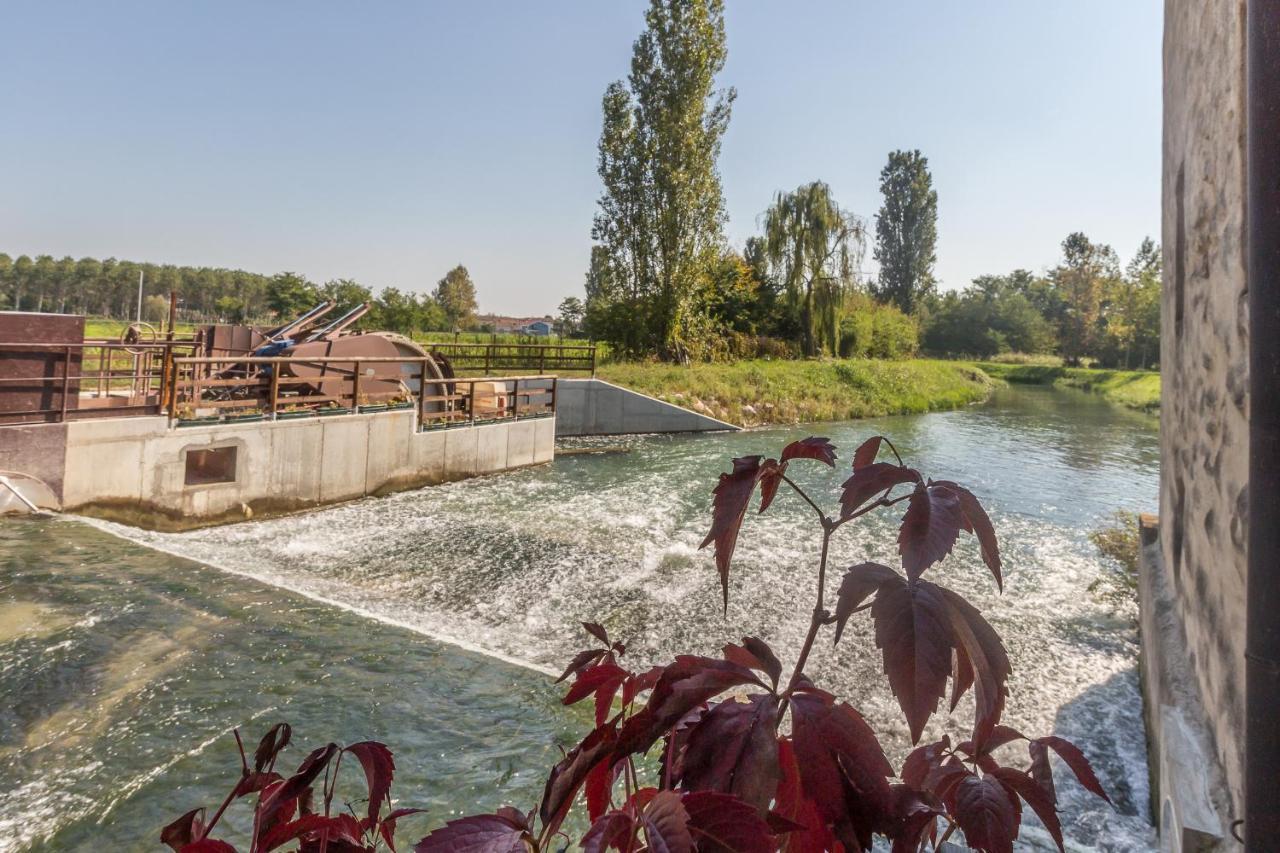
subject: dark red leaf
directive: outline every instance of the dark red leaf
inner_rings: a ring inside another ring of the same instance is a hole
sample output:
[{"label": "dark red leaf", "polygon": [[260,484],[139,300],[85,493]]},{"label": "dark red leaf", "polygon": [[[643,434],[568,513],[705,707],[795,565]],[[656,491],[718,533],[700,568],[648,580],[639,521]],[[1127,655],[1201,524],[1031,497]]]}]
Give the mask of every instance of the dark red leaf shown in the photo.
[{"label": "dark red leaf", "polygon": [[1013,768],[999,767],[990,774],[1000,781],[1012,795],[1019,796],[1028,804],[1039,818],[1057,845],[1060,851],[1064,851],[1064,841],[1055,801],[1031,776],[1024,772]]},{"label": "dark red leaf", "polygon": [[873,498],[900,484],[918,482],[920,476],[917,471],[895,464],[877,462],[862,468],[855,469],[853,475],[842,484],[841,507],[842,517],[848,517]]},{"label": "dark red leaf", "polygon": [[967,654],[961,649],[956,649],[953,655],[952,682],[952,689],[950,703],[950,711],[954,712],[961,698],[973,685],[975,677],[971,662]]},{"label": "dark red leaf", "polygon": [[779,701],[772,693],[749,696],[746,703],[730,699],[713,706],[689,732],[682,768],[682,786],[689,791],[711,791],[734,795],[764,816],[777,788],[779,778],[777,736]]},{"label": "dark red leaf", "polygon": [[449,822],[443,827],[431,833],[413,847],[414,853],[526,853],[525,838],[532,839],[527,827],[507,814],[473,816]]},{"label": "dark red leaf", "polygon": [[834,704],[832,697],[821,690],[799,691],[791,696],[792,741],[804,792],[817,806],[819,812],[845,846],[866,849],[870,847],[872,833],[886,825],[890,818],[891,798],[887,779],[893,772],[874,733],[859,714],[847,704]]},{"label": "dark red leaf", "polygon": [[318,831],[330,825],[331,818],[316,813],[302,816],[295,820],[280,823],[274,826],[264,835],[259,843],[259,849],[265,853],[298,839],[306,834]]},{"label": "dark red leaf", "polygon": [[211,839],[202,839],[186,845],[180,849],[179,853],[237,853],[236,848],[224,841]]},{"label": "dark red leaf", "polygon": [[173,850],[177,851],[199,839],[204,829],[204,808],[196,808],[184,814],[163,828],[159,839]]},{"label": "dark red leaf", "polygon": [[339,751],[338,744],[331,743],[311,752],[300,765],[295,774],[277,785],[265,789],[258,805],[258,826],[260,832],[265,832],[276,823],[282,811],[292,809],[295,801],[311,784]]},{"label": "dark red leaf", "polygon": [[622,693],[622,704],[627,705],[640,693],[653,688],[664,671],[665,667],[655,666],[645,672],[629,676],[623,684]]},{"label": "dark red leaf", "polygon": [[608,654],[607,650],[599,649],[588,649],[577,653],[564,672],[557,678],[555,683],[559,683],[568,678],[571,674],[575,674],[592,665]]},{"label": "dark red leaf", "polygon": [[775,811],[770,810],[765,818],[771,832],[775,835],[785,835],[794,832],[804,831],[806,827],[787,818]]},{"label": "dark red leaf", "polygon": [[951,811],[964,835],[968,847],[988,853],[1012,853],[1014,840],[1018,833],[1020,809],[1015,798],[1011,798],[1005,787],[996,778],[969,776],[957,785],[952,796]]},{"label": "dark red leaf", "polygon": [[783,450],[779,462],[786,464],[789,460],[800,458],[817,460],[833,467],[836,460],[836,448],[826,437],[809,437],[788,444]]},{"label": "dark red leaf", "polygon": [[775,689],[781,675],[782,667],[781,663],[766,643],[756,637],[743,637],[741,646],[733,644],[726,644],[723,649],[725,659],[743,666],[763,672],[769,675]]},{"label": "dark red leaf", "polygon": [[924,838],[932,836],[936,826],[936,818],[944,814],[941,804],[932,795],[912,789],[906,785],[892,785],[891,790],[893,801],[893,814],[892,827],[887,834],[893,839],[892,853],[917,853]]},{"label": "dark red leaf", "polygon": [[629,676],[628,672],[610,661],[598,665],[580,672],[571,689],[562,701],[564,705],[571,705],[590,695],[596,696],[596,712],[595,719],[596,725],[602,724],[607,717],[614,697],[623,683]]},{"label": "dark red leaf", "polygon": [[619,765],[616,765],[609,761],[600,761],[588,773],[584,783],[584,790],[588,811],[588,817],[593,821],[608,811],[611,804],[611,794]]},{"label": "dark red leaf", "polygon": [[396,849],[394,839],[397,823],[400,818],[417,813],[425,813],[426,809],[414,808],[401,808],[391,811],[378,825],[379,833],[390,850],[395,853]]},{"label": "dark red leaf", "polygon": [[918,790],[930,790],[926,785],[926,780],[930,772],[941,766],[946,753],[950,748],[950,737],[944,734],[940,741],[917,747],[910,753],[904,762],[900,778],[909,786]]},{"label": "dark red leaf", "polygon": [[583,853],[602,853],[610,848],[622,851],[630,849],[630,842],[634,835],[636,827],[630,814],[622,811],[613,811],[596,819],[582,840]]},{"label": "dark red leaf", "polygon": [[761,492],[761,496],[758,513],[763,513],[770,507],[783,480],[787,467],[785,463],[780,464],[771,459],[765,461],[762,465],[759,479]]},{"label": "dark red leaf", "polygon": [[754,807],[729,794],[707,791],[697,791],[683,794],[682,803],[688,816],[688,827],[698,853],[773,853],[775,845],[770,826]]},{"label": "dark red leaf", "polygon": [[731,688],[746,684],[767,688],[750,669],[729,661],[693,656],[679,656],[674,663],[666,667],[650,694],[648,702],[642,710],[626,721],[618,738],[619,755],[642,753],[693,709]]},{"label": "dark red leaf", "polygon": [[280,751],[287,746],[291,738],[291,726],[287,723],[281,722],[271,728],[261,740],[255,752],[254,759],[254,766],[255,772],[261,773],[273,763]]},{"label": "dark red leaf", "polygon": [[235,794],[237,798],[261,791],[273,783],[282,780],[280,774],[273,772],[255,772],[241,778],[235,790]]},{"label": "dark red leaf", "polygon": [[718,484],[713,491],[713,519],[710,531],[700,547],[715,543],[715,560],[720,576],[724,599],[724,606],[727,611],[728,580],[729,568],[739,531],[756,485],[761,475],[761,456],[750,456],[733,460],[733,472],[728,474],[721,474]]},{"label": "dark red leaf", "polygon": [[693,840],[688,825],[689,817],[681,800],[681,795],[673,791],[659,791],[649,802],[641,815],[640,820],[649,849],[653,853],[694,853]]},{"label": "dark red leaf", "polygon": [[779,763],[781,776],[775,799],[775,811],[789,822],[803,828],[798,830],[792,830],[780,844],[780,850],[784,853],[823,853],[834,848],[836,843],[826,821],[809,795],[805,793],[793,745],[790,739],[784,738],[778,741]]},{"label": "dark red leaf", "polygon": [[1055,736],[1048,736],[1036,739],[1036,743],[1052,748],[1068,766],[1084,788],[1110,803],[1111,801],[1096,776],[1089,762],[1082,752],[1072,743],[1062,738]]},{"label": "dark red leaf", "polygon": [[539,813],[544,826],[550,834],[557,830],[591,771],[602,762],[612,763],[612,758],[617,740],[616,719],[595,729],[557,765],[552,770],[545,786]]},{"label": "dark red leaf", "polygon": [[950,755],[944,762],[935,767],[931,768],[925,779],[923,788],[941,799],[946,800],[960,782],[975,775],[960,759]]},{"label": "dark red leaf", "polygon": [[1051,770],[1048,747],[1042,743],[1033,740],[1028,743],[1029,754],[1031,759],[1030,774],[1056,803],[1056,792]]},{"label": "dark red leaf", "polygon": [[873,463],[878,455],[883,438],[882,436],[874,436],[861,444],[855,452],[853,459],[853,470],[856,471],[867,467]]},{"label": "dark red leaf", "polygon": [[364,772],[369,795],[368,814],[369,819],[375,822],[383,804],[387,799],[394,776],[395,767],[392,753],[383,743],[372,741],[367,741],[349,745],[344,751],[356,756],[360,763]]},{"label": "dark red leaf", "polygon": [[607,647],[611,645],[607,632],[600,624],[592,622],[583,622],[582,625],[587,632],[598,639]]},{"label": "dark red leaf", "polygon": [[888,583],[903,583],[901,576],[890,568],[879,564],[869,562],[853,566],[845,574],[840,587],[835,614],[836,625],[834,642],[838,643],[842,635],[848,619],[870,597],[875,594],[880,587]]},{"label": "dark red leaf", "polygon": [[1025,736],[1012,727],[1004,725],[996,725],[984,741],[977,745],[971,740],[967,740],[957,745],[957,749],[971,756],[989,754],[1001,747],[1018,740],[1026,740]]},{"label": "dark red leaf", "polygon": [[975,677],[974,683],[976,712],[973,742],[984,742],[1002,714],[1007,690],[1006,685],[1011,669],[1007,654],[998,635],[975,608],[954,592],[939,587],[947,599],[957,653],[966,655]]},{"label": "dark red leaf", "polygon": [[924,581],[907,584],[895,575],[894,581],[885,583],[877,592],[871,611],[875,624],[875,643],[882,650],[884,671],[907,720],[913,743],[917,743],[930,716],[936,711],[939,700],[945,695],[947,678],[950,673],[953,638],[948,603],[939,587]]},{"label": "dark red leaf", "polygon": [[958,496],[960,509],[965,521],[964,529],[976,535],[979,542],[981,555],[997,582],[998,588],[1002,591],[1001,567],[1002,563],[994,528],[987,514],[976,497],[967,489],[951,481],[937,481],[934,485],[946,487]]},{"label": "dark red leaf", "polygon": [[949,487],[936,484],[919,484],[911,496],[900,528],[898,542],[904,568],[909,578],[915,580],[930,566],[947,556],[953,548],[960,531],[967,523],[960,507],[960,497]]}]

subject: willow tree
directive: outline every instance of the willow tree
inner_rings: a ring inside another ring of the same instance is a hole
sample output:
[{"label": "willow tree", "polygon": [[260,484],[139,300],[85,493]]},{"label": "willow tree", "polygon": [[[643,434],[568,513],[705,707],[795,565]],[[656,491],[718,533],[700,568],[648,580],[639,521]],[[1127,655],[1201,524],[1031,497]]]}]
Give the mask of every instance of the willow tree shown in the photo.
[{"label": "willow tree", "polygon": [[652,0],[645,17],[647,28],[634,44],[629,78],[609,85],[603,100],[603,125],[599,146],[598,171],[604,186],[591,235],[607,251],[613,297],[632,321],[619,330],[615,345],[631,354],[650,352],[677,358],[687,350],[686,336],[698,327],[699,293],[723,243],[724,202],[716,164],[735,92],[715,89],[715,79],[726,60],[723,0]]},{"label": "willow tree", "polygon": [[839,348],[839,311],[845,292],[855,284],[855,273],[865,250],[865,224],[862,219],[840,208],[832,196],[830,187],[822,181],[814,181],[788,193],[779,193],[763,218],[765,251],[775,277],[783,287],[784,301],[801,333],[805,355],[836,354]]}]

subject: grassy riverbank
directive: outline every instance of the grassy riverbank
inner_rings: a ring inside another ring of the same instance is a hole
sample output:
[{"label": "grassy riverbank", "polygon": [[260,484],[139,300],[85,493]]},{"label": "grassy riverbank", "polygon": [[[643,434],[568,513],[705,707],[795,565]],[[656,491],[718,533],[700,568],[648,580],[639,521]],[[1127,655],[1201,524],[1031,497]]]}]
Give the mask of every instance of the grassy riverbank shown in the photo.
[{"label": "grassy riverbank", "polygon": [[729,364],[697,364],[686,367],[653,363],[624,363],[605,365],[598,369],[599,378],[744,426],[798,423],[916,413],[957,408],[986,398],[994,384],[988,375],[970,365],[957,362],[925,360],[887,361],[860,360],[746,361]]},{"label": "grassy riverbank", "polygon": [[979,362],[975,366],[994,378],[1013,383],[1037,384],[1076,389],[1098,394],[1113,403],[1149,412],[1158,411],[1160,404],[1160,376],[1159,372],[1079,368],[1046,365]]}]

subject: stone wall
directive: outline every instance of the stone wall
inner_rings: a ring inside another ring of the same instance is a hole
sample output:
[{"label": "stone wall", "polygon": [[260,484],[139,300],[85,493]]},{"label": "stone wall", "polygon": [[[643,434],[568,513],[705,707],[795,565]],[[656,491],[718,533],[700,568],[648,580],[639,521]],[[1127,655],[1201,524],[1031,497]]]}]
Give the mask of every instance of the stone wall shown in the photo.
[{"label": "stone wall", "polygon": [[1245,229],[1244,3],[1239,0],[1169,0],[1165,3],[1163,200],[1162,453],[1160,539],[1162,563],[1185,647],[1176,651],[1185,659],[1203,707],[1204,723],[1226,780],[1230,818],[1241,816],[1243,782],[1246,511],[1248,448],[1247,346],[1248,336]]}]

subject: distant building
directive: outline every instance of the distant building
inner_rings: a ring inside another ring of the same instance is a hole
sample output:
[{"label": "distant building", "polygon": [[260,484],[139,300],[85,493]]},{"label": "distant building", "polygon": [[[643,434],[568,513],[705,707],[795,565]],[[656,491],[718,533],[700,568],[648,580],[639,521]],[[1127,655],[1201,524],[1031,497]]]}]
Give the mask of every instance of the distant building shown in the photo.
[{"label": "distant building", "polygon": [[538,320],[525,325],[520,331],[524,334],[538,336],[550,336],[553,332],[553,326],[551,322],[546,320]]}]

